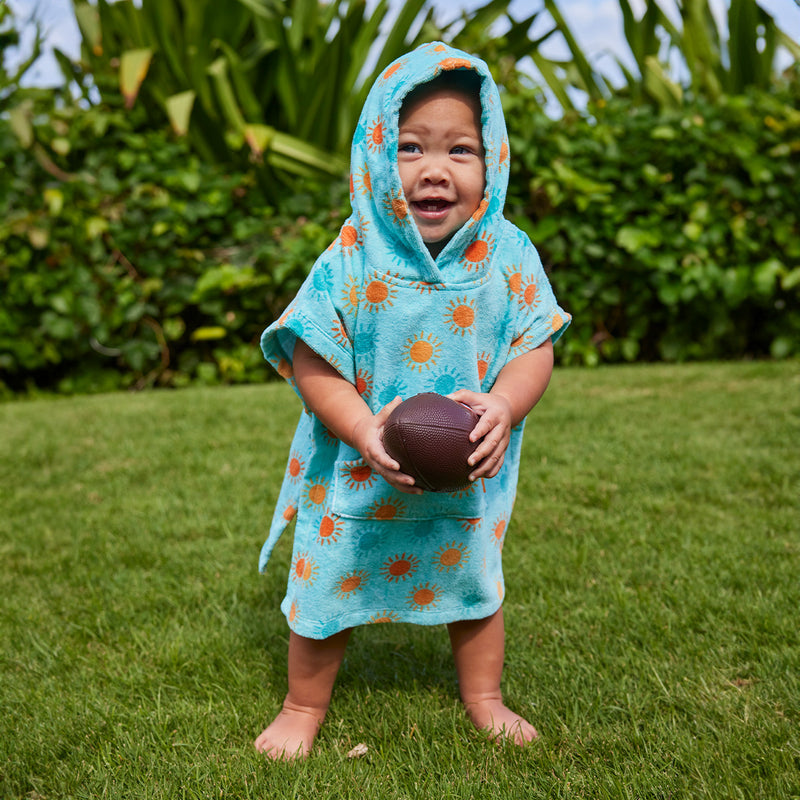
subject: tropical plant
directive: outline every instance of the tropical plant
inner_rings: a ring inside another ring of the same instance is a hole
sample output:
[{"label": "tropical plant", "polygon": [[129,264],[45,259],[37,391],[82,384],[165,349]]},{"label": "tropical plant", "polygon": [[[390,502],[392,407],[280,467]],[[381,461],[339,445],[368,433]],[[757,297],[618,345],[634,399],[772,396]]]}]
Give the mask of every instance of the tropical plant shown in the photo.
[{"label": "tropical plant", "polygon": [[[212,161],[235,161],[242,153],[262,164],[266,177],[284,185],[290,177],[321,173],[340,175],[346,170],[346,145],[360,108],[363,91],[352,92],[360,76],[360,86],[368,86],[376,71],[429,33],[432,12],[423,10],[424,0],[406,2],[377,55],[371,47],[387,14],[388,3],[383,0],[368,17],[364,1],[323,4],[310,0],[239,0],[223,4],[210,0],[154,0],[89,3],[75,0],[75,13],[83,37],[81,70],[78,75],[63,54],[59,57],[68,79],[76,79],[87,98],[94,83],[104,99],[113,101],[120,91],[128,108],[135,102],[143,105],[156,126],[168,119],[177,135],[188,134],[195,149]],[[408,34],[413,26],[419,31],[414,37]]]},{"label": "tropical plant", "polygon": [[7,5],[2,4],[0,8],[0,112],[5,111],[9,105],[9,100],[15,93],[23,76],[40,56],[42,51],[43,37],[40,25],[34,21],[34,40],[30,51],[22,61],[14,68],[13,73],[8,72],[5,65],[5,55],[9,50],[18,48],[20,41],[20,31]]},{"label": "tropical plant", "polygon": [[[681,25],[675,25],[657,0],[646,0],[644,11],[638,19],[629,0],[618,0],[623,19],[626,40],[636,65],[636,73],[616,55],[615,60],[624,78],[624,85],[615,89],[609,79],[597,74],[567,31],[566,25],[558,13],[553,0],[544,0],[564,36],[572,58],[564,75],[566,83],[585,92],[591,100],[611,94],[625,94],[638,103],[647,102],[662,108],[679,106],[686,90],[693,96],[717,100],[724,94],[739,94],[750,88],[768,89],[775,81],[776,54],[779,46],[785,48],[796,61],[800,56],[800,45],[778,27],[773,17],[754,0],[729,0],[726,38],[708,0],[677,0]],[[564,107],[570,107],[562,85],[558,90],[557,97]],[[553,80],[548,80],[551,90],[556,91]]]},{"label": "tropical plant", "polygon": [[[493,0],[442,28],[424,0],[405,1],[388,29],[389,0],[383,0],[368,14],[364,0],[338,0],[326,4],[311,0],[236,0],[223,6],[213,0],[123,0],[119,2],[74,0],[75,13],[83,38],[81,65],[75,65],[61,53],[57,54],[66,80],[76,82],[85,100],[91,102],[93,88],[108,102],[143,105],[156,126],[168,119],[177,135],[188,134],[195,149],[210,160],[225,161],[243,152],[261,164],[269,177],[285,185],[290,175],[341,174],[346,166],[350,140],[369,88],[388,63],[423,41],[438,38],[467,46],[501,67],[501,77],[512,78],[517,60],[530,53],[545,73],[555,75],[553,64],[538,52],[538,43],[529,41],[528,30],[542,10],[518,22],[508,17],[509,0]],[[542,41],[561,28],[569,33],[552,0],[544,1],[556,21]],[[501,18],[508,24],[498,46],[493,31]]]}]

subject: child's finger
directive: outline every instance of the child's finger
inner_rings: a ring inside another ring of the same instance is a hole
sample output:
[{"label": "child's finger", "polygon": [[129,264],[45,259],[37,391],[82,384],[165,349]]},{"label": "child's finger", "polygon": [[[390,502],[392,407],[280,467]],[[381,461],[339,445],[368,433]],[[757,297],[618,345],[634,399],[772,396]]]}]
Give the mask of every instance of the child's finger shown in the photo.
[{"label": "child's finger", "polygon": [[381,427],[388,418],[393,410],[402,402],[402,398],[398,396],[386,405],[375,414],[375,420]]}]

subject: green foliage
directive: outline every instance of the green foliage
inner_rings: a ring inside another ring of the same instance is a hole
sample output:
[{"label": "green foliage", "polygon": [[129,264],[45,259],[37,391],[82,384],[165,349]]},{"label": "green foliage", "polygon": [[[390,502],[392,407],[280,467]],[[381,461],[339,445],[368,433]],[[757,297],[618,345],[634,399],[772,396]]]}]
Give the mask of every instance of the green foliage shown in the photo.
[{"label": "green foliage", "polygon": [[368,88],[385,65],[439,30],[432,27],[432,13],[421,0],[404,3],[378,53],[371,48],[388,13],[388,3],[384,0],[368,15],[364,1],[323,3],[305,0],[238,0],[222,4],[214,0],[154,0],[88,3],[75,0],[76,15],[83,35],[82,68],[77,78],[87,99],[89,83],[96,85],[104,101],[117,102],[121,90],[128,108],[141,103],[152,127],[160,127],[169,118],[175,131],[189,134],[192,146],[207,159],[239,164],[249,156],[256,158],[268,176],[276,197],[298,176],[344,174],[350,139]]},{"label": "green foliage", "polygon": [[[260,380],[269,373],[258,352],[258,336],[288,301],[347,213],[345,180],[309,179],[321,150],[343,150],[371,76],[365,68],[366,46],[386,10],[383,3],[369,19],[361,2],[328,4],[239,0],[219,19],[213,2],[76,3],[84,41],[84,62],[75,65],[58,53],[64,74],[81,96],[77,104],[67,92],[19,88],[19,80],[40,51],[40,38],[12,76],[0,71],[0,388],[17,392],[38,387],[68,392],[114,388]],[[487,32],[508,13],[506,0],[493,0],[452,26],[454,42],[487,58],[503,86],[513,155],[508,212],[541,249],[560,299],[576,318],[558,353],[568,363],[647,359],[791,356],[800,350],[800,257],[797,203],[800,87],[796,69],[781,82],[770,72],[775,44],[792,45],[749,0],[731,4],[731,42],[725,46],[701,0],[685,3],[682,30],[672,28],[654,0],[639,21],[622,0],[627,36],[642,72],[609,101],[610,83],[593,72],[552,1],[496,38]],[[521,76],[516,63],[530,54],[570,109],[568,87],[579,87],[594,99],[587,114],[568,113],[558,121],[543,116],[544,94]],[[417,39],[440,32],[417,4],[406,4],[373,70]],[[690,92],[657,78],[660,40],[694,55]],[[561,32],[573,54],[563,65],[541,59],[538,45]],[[20,38],[6,9],[0,9],[0,45],[13,48]],[[526,31],[547,10],[554,22],[536,43]],[[425,25],[412,37],[407,30],[414,20]],[[356,61],[343,55],[358,42]]]},{"label": "green foliage", "polygon": [[669,361],[771,355],[778,358],[800,353],[800,139],[800,82],[794,80],[779,91],[724,97],[715,103],[699,100],[678,110],[662,111],[621,101],[596,104],[592,120],[574,115],[555,121],[529,113],[524,92],[506,98],[512,150],[512,178],[508,212],[539,246],[559,297],[576,319],[562,346],[567,360],[592,364],[602,360],[665,359]]},{"label": "green foliage", "polygon": [[257,346],[264,324],[278,313],[298,287],[310,264],[332,239],[343,197],[322,189],[312,198],[297,194],[277,208],[268,204],[252,172],[227,172],[201,161],[184,143],[164,133],[141,128],[139,115],[93,107],[85,110],[70,105],[40,118],[34,98],[22,106],[35,145],[20,151],[8,126],[0,119],[0,151],[4,160],[0,193],[0,293],[0,368],[3,380],[12,391],[39,385],[68,392],[107,389],[121,386],[182,385],[191,380],[237,382],[263,378],[267,372]]}]

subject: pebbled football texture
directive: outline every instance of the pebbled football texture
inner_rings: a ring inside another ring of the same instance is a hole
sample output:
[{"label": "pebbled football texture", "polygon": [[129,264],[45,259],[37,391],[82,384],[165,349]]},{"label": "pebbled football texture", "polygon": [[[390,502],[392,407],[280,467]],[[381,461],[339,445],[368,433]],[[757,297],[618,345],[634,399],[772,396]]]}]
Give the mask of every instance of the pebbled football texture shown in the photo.
[{"label": "pebbled football texture", "polygon": [[385,449],[400,465],[403,472],[413,477],[417,486],[425,490],[443,492],[456,491],[469,485],[468,477],[472,469],[466,462],[479,443],[469,441],[469,435],[480,417],[467,406],[437,393],[422,393],[407,399],[394,409],[385,423],[382,436]]}]

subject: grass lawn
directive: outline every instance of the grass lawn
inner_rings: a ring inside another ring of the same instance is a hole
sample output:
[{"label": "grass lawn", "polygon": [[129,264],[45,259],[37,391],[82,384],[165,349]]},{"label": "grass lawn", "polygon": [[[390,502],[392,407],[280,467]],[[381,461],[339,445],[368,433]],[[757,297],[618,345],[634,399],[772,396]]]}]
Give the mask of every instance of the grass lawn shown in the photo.
[{"label": "grass lawn", "polygon": [[[800,364],[792,362],[561,369],[528,424],[519,494],[506,545],[507,701],[540,729],[541,741],[523,750],[492,745],[470,727],[461,712],[445,629],[385,625],[359,629],[353,638],[317,749],[307,763],[269,764],[253,750],[253,739],[277,711],[285,692],[286,624],[279,611],[290,555],[290,536],[281,541],[265,577],[256,568],[300,405],[282,384],[28,401],[0,404],[0,798],[370,798],[800,798]],[[346,758],[358,742],[368,745],[365,757]]]}]

